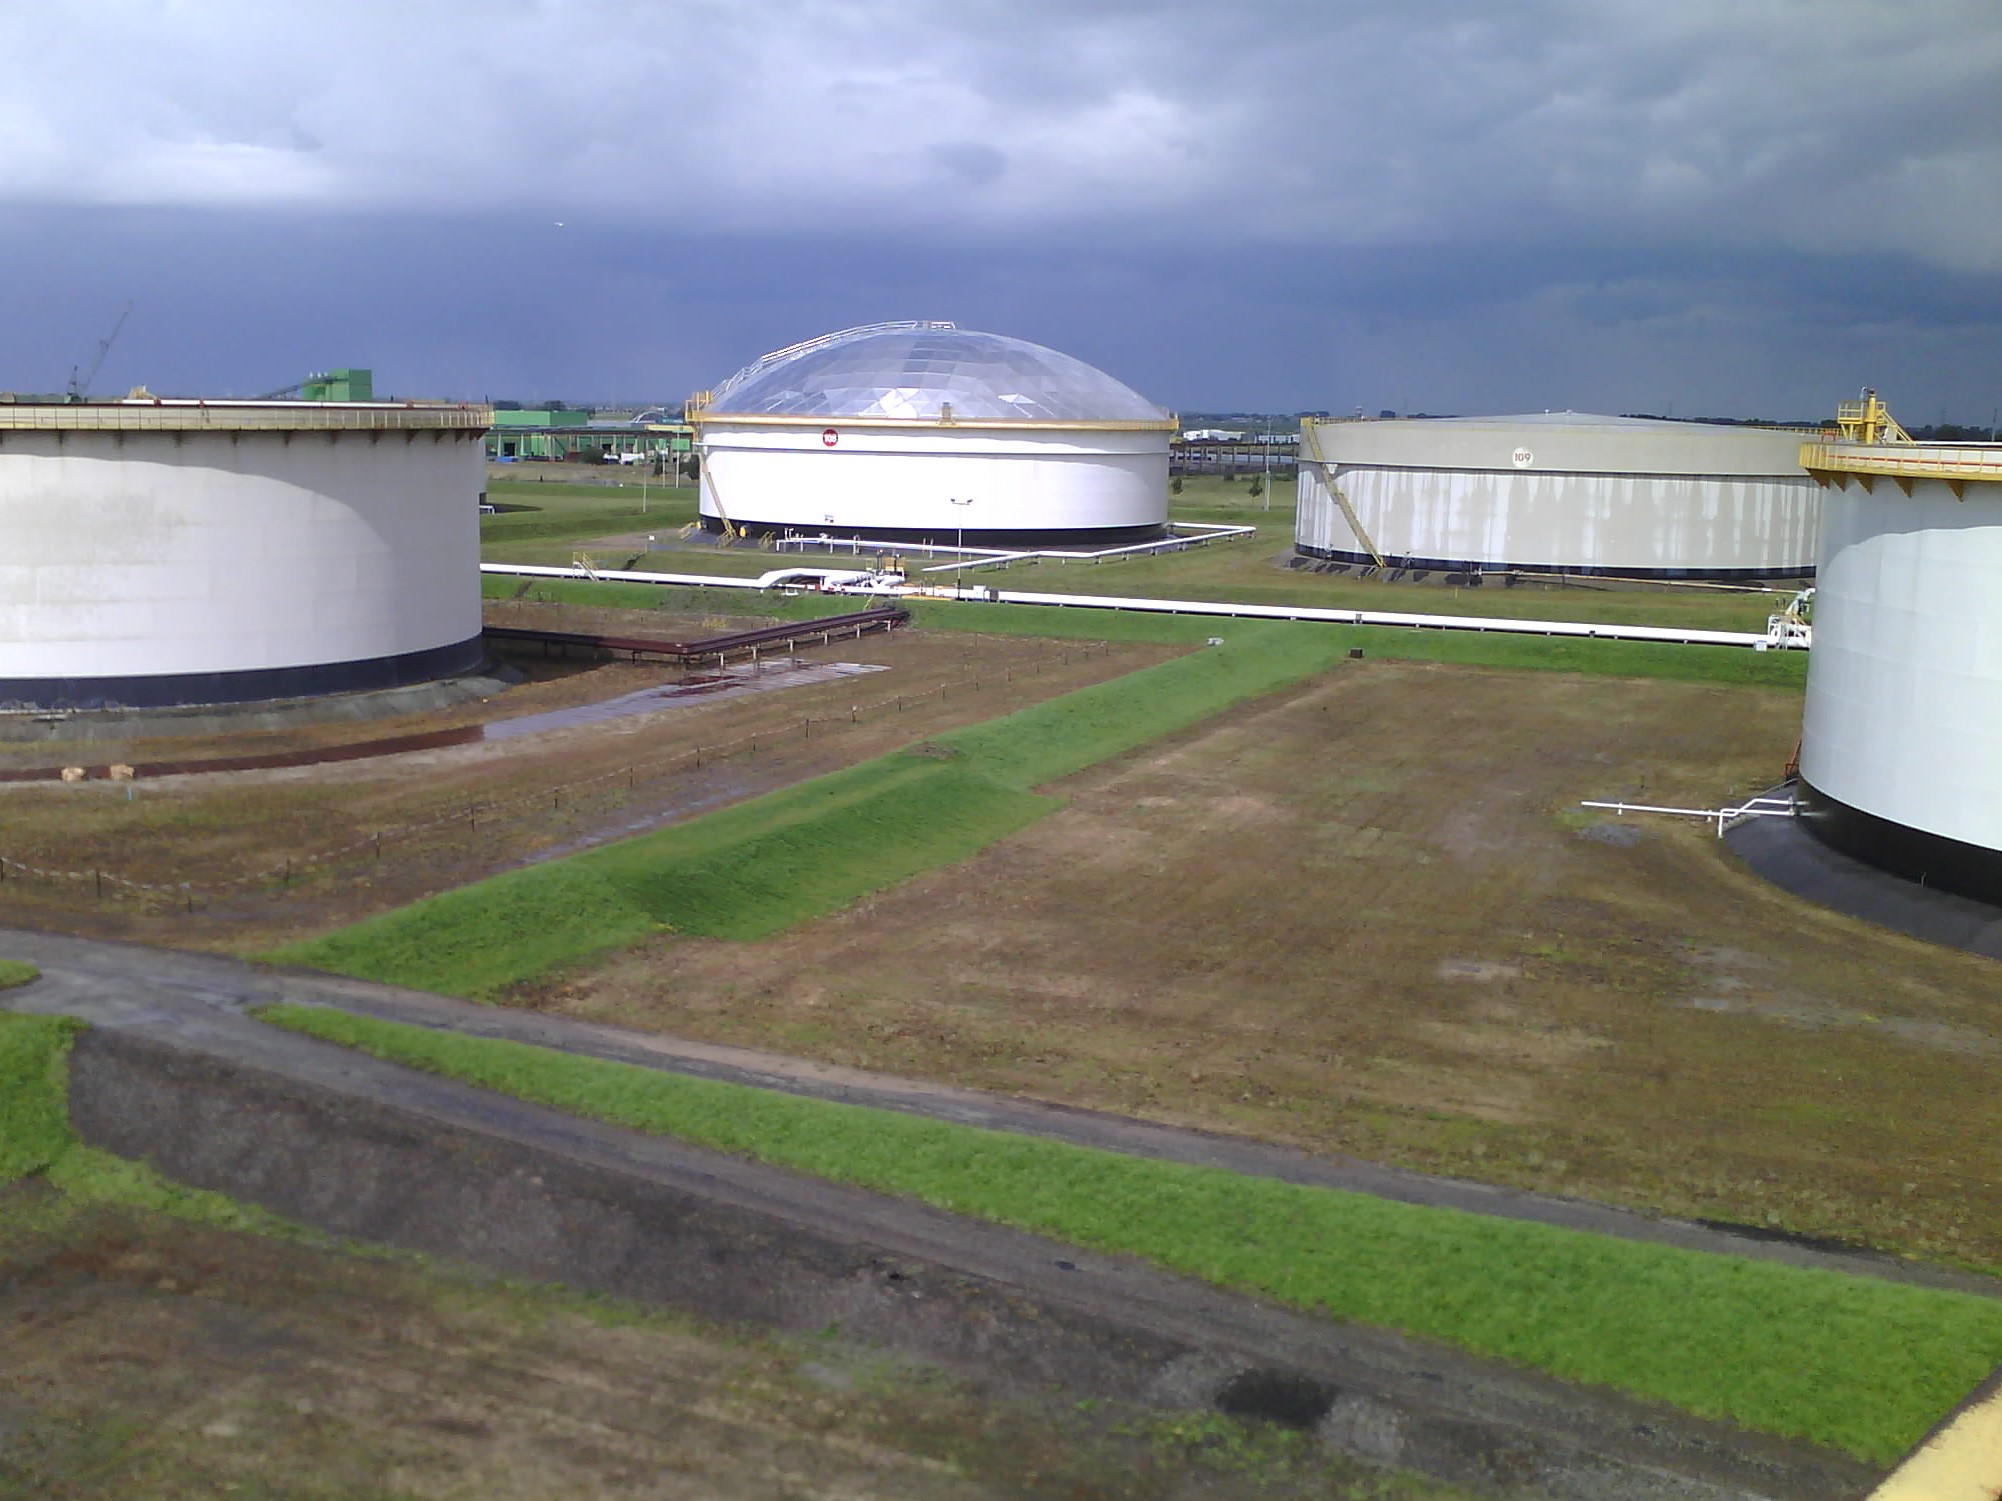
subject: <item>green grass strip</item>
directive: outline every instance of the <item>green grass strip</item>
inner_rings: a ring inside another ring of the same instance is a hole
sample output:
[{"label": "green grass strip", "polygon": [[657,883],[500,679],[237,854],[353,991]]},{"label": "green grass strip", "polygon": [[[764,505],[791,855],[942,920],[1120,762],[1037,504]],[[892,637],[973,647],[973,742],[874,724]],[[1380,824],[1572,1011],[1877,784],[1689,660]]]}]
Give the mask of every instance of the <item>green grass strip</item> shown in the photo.
[{"label": "green grass strip", "polygon": [[919,751],[892,754],[671,827],[488,879],[274,952],[272,960],[481,998],[665,932],[739,940],[758,939],[975,853],[1063,804],[1028,789],[1200,721],[1243,700],[1324,669],[1339,655],[1339,645],[1326,630],[1261,625],[1230,642],[950,735]]},{"label": "green grass strip", "polygon": [[1061,778],[1201,722],[1228,708],[1327,670],[1347,649],[1338,627],[1261,624],[1224,636],[1224,645],[1201,650],[1054,698],[1015,713],[941,736],[938,743],[962,752],[971,766],[1012,786],[1031,787]]},{"label": "green grass strip", "polygon": [[1112,1252],[1337,1318],[1404,1331],[1592,1385],[1611,1387],[1753,1429],[1848,1450],[1870,1463],[1890,1463],[2002,1359],[2002,1301],[1393,1202],[789,1095],[309,1007],[279,1006],[259,1013],[270,1021],[388,1059],[587,1117],[667,1136]]},{"label": "green grass strip", "polygon": [[[68,1207],[11,1204],[0,1234],[70,1213],[77,1204],[114,1203],[163,1213],[204,1224],[263,1233],[302,1234],[295,1227],[268,1212],[216,1193],[175,1183],[148,1166],[80,1143],[68,1116],[69,1054],[84,1024],[72,1018],[0,1012],[0,1188],[35,1174],[62,1192]],[[31,965],[0,960],[0,989],[35,977],[39,972]]]},{"label": "green grass strip", "polygon": [[1799,689],[1806,683],[1806,652],[1758,652],[1738,647],[1384,626],[1355,626],[1157,614],[1088,607],[1064,607],[906,600],[915,624],[925,628],[1056,639],[1190,644],[1218,635],[1228,641],[1248,630],[1325,631],[1344,650],[1360,647],[1372,659],[1433,662],[1484,667]]},{"label": "green grass strip", "polygon": [[410,905],[272,954],[275,960],[480,998],[667,931],[732,939],[759,938],[971,853],[1038,818],[1058,803],[970,775],[955,762],[904,754],[875,760],[666,829],[514,871]]},{"label": "green grass strip", "polygon": [[66,1018],[0,1012],[0,1186],[48,1168],[74,1144],[67,1113],[67,1057],[79,1024]]}]

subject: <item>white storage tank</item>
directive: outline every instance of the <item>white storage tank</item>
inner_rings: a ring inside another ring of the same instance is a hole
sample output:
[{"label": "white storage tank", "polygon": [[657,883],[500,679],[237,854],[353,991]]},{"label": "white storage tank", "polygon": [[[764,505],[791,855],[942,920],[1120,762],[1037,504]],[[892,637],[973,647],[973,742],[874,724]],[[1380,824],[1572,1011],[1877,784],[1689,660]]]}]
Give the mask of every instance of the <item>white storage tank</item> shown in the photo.
[{"label": "white storage tank", "polygon": [[0,707],[85,709],[227,703],[396,686],[472,670],[482,660],[477,524],[488,408],[429,404],[144,400],[76,404],[0,404]]},{"label": "white storage tank", "polygon": [[772,353],[689,403],[702,460],[701,515],[707,529],[1008,546],[1032,542],[1114,542],[1158,536],[1166,524],[1169,439],[1178,427],[1175,415],[1083,361],[1027,341],[938,322],[896,322],[844,330]]},{"label": "white storage tank", "polygon": [[2002,579],[2002,445],[1912,443],[1888,423],[1893,439],[1882,441],[1882,428],[1842,441],[1806,445],[1801,462],[1826,489],[1800,764],[1800,796],[1804,826],[1829,845],[1908,879],[2002,906]]},{"label": "white storage tank", "polygon": [[1763,579],[1804,576],[1814,570],[1819,491],[1799,465],[1800,431],[1569,413],[1490,417],[1303,421],[1295,551],[1310,557],[1448,571],[1517,571],[1641,578]]}]

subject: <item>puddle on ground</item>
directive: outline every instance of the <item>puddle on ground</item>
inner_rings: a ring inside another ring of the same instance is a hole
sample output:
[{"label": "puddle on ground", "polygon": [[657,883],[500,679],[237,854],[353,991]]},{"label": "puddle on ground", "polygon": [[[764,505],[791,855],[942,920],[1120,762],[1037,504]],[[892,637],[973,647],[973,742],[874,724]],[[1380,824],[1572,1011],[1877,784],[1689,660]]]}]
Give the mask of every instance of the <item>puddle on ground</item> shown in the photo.
[{"label": "puddle on ground", "polygon": [[880,664],[802,663],[787,665],[769,663],[690,675],[674,683],[640,690],[601,702],[493,722],[484,727],[483,740],[501,742],[577,725],[598,723],[655,712],[687,699],[723,699],[889,670]]}]

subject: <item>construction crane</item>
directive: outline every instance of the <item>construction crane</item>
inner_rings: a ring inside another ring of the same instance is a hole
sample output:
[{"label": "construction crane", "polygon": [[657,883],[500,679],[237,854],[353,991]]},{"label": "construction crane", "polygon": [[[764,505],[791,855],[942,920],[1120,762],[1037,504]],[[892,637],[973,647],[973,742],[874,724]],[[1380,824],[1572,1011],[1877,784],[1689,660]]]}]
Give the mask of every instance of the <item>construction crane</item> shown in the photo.
[{"label": "construction crane", "polygon": [[81,402],[87,399],[87,391],[97,375],[134,304],[127,301],[109,333],[98,343],[97,352],[87,371],[79,372],[79,367],[73,366],[69,383],[67,399],[71,402]]}]

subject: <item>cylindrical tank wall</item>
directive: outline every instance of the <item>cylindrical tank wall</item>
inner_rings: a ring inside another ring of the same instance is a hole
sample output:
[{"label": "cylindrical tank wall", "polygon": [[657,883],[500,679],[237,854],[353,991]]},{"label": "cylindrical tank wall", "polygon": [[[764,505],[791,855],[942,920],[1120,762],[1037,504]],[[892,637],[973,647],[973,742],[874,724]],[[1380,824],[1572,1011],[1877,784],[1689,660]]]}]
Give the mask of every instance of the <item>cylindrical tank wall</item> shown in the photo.
[{"label": "cylindrical tank wall", "polygon": [[484,461],[477,431],[178,432],[7,432],[0,449],[0,702],[100,705],[231,701],[420,680],[467,668],[479,660],[478,498]]},{"label": "cylindrical tank wall", "polygon": [[[1820,491],[1799,464],[1800,431],[1562,413],[1514,417],[1310,422],[1303,436],[1296,543],[1307,554],[1364,559],[1371,541],[1386,559],[1429,567],[1511,568],[1640,576],[1795,577],[1813,570]],[[1318,459],[1324,460],[1369,538],[1360,539],[1333,497]]]},{"label": "cylindrical tank wall", "polygon": [[[1425,567],[1483,567],[1643,576],[1788,577],[1813,570],[1819,492],[1809,479],[1466,470],[1416,470],[1337,466],[1335,480],[1384,558]],[[1299,473],[1296,545],[1309,554],[1363,560],[1370,553],[1330,494],[1319,468],[1303,464]]]},{"label": "cylindrical tank wall", "polygon": [[2002,485],[1969,483],[1960,499],[1942,479],[1910,478],[1911,495],[1891,478],[1851,479],[1824,492],[1822,559],[1817,581],[1801,757],[1808,827],[1833,845],[1914,879],[2002,903],[2002,591]]},{"label": "cylindrical tank wall", "polygon": [[762,426],[721,420],[703,425],[702,514],[753,528],[888,537],[994,538],[1140,534],[1159,530],[1166,523],[1168,450],[1166,432],[1134,431],[902,428],[858,426]]}]

